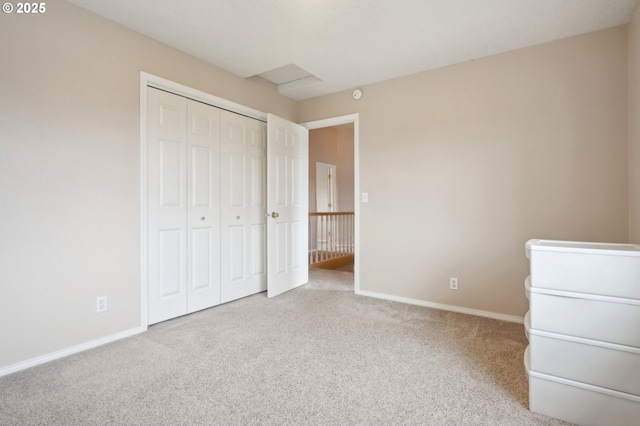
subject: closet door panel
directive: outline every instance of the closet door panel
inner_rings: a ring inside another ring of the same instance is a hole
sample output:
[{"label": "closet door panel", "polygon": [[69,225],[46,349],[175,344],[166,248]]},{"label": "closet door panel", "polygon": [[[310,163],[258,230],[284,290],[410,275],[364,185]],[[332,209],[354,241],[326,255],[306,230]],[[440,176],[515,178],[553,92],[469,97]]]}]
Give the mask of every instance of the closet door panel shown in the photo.
[{"label": "closet door panel", "polygon": [[196,146],[192,146],[191,152],[192,178],[193,187],[192,188],[192,207],[197,208],[213,208],[214,204],[212,198],[214,180],[213,150],[206,147]]},{"label": "closet door panel", "polygon": [[246,245],[245,226],[233,226],[229,226],[229,246],[228,246],[230,254],[229,269],[229,282],[233,288],[237,288],[236,283],[242,284],[246,277],[245,272]]},{"label": "closet door panel", "polygon": [[253,291],[257,292],[266,290],[266,249],[265,184],[264,180],[265,172],[265,157],[260,155],[253,154],[250,159],[251,163],[250,207],[251,229],[251,262],[249,274],[251,278]]},{"label": "closet door panel", "polygon": [[189,153],[188,163],[189,169],[187,182],[188,200],[189,257],[188,280],[188,313],[220,304],[220,216],[219,212],[220,184],[220,109],[190,100],[187,105],[189,124],[187,134]]},{"label": "closet door panel", "polygon": [[222,110],[221,121],[222,191],[221,195],[222,217],[222,266],[221,301],[225,302],[266,290],[265,257],[265,160],[264,155],[265,125],[258,121]]},{"label": "closet door panel", "polygon": [[251,235],[252,255],[251,274],[258,282],[259,291],[265,291],[266,289],[266,224],[254,224],[251,229],[252,233]]},{"label": "closet door panel", "polygon": [[272,266],[276,266],[273,271],[276,274],[284,274],[288,272],[290,268],[289,269],[288,243],[289,239],[288,234],[289,226],[285,223],[275,223],[274,242],[276,250],[272,254],[275,260]]},{"label": "closet door panel", "polygon": [[163,229],[158,232],[158,296],[160,300],[164,300],[182,296],[185,282],[184,277],[184,273],[185,269],[183,251],[184,253],[184,233],[182,229]]},{"label": "closet door panel", "polygon": [[[204,228],[199,229],[193,229],[191,232],[191,272],[192,270],[191,282],[192,294],[189,296],[199,297],[198,291],[205,291],[211,288],[215,281],[214,274],[218,272],[214,267],[212,260],[213,254],[212,250],[215,242],[213,235],[213,230]],[[188,300],[193,303],[192,299]]]},{"label": "closet door panel", "polygon": [[186,218],[187,204],[186,178],[187,174],[186,100],[187,99],[148,87],[147,163],[148,255],[148,271],[149,288],[148,295],[149,323],[152,324],[187,313],[187,222]]},{"label": "closet door panel", "polygon": [[[297,215],[297,219],[292,219],[290,224],[291,230],[291,238],[290,242],[293,253],[304,255],[291,256],[291,271],[298,272],[308,268],[307,258],[306,254],[307,248],[307,244],[302,245],[302,241],[307,241],[308,235],[308,213],[304,216]],[[300,158],[290,158],[291,184],[291,192],[290,197],[291,207],[295,209],[308,208],[302,204],[307,203],[308,197],[308,187],[303,187],[302,182],[308,181],[301,175],[307,172],[309,166],[302,161],[307,161]],[[294,145],[297,151],[299,148],[299,143],[294,138]]]},{"label": "closet door panel", "polygon": [[232,147],[227,152],[227,169],[225,186],[228,191],[228,200],[229,208],[241,213],[245,208],[245,173],[246,175],[245,166],[246,157],[245,152],[237,151],[238,147]]},{"label": "closet door panel", "polygon": [[183,189],[185,168],[183,162],[183,156],[184,142],[179,140],[171,140],[159,138],[158,143],[159,158],[158,171],[159,199],[158,208],[162,209],[169,208],[180,209],[184,208],[183,202],[185,193]]},{"label": "closet door panel", "polygon": [[247,230],[248,218],[246,212],[246,192],[245,188],[247,163],[246,145],[247,143],[245,117],[225,111],[221,111],[221,246],[221,302],[227,302],[247,295],[245,290],[246,274]]},{"label": "closet door panel", "polygon": [[248,205],[251,229],[251,245],[249,269],[250,282],[249,287],[251,292],[258,292],[267,290],[266,275],[266,159],[266,124],[257,120],[248,119],[248,152],[250,165],[249,170]]}]

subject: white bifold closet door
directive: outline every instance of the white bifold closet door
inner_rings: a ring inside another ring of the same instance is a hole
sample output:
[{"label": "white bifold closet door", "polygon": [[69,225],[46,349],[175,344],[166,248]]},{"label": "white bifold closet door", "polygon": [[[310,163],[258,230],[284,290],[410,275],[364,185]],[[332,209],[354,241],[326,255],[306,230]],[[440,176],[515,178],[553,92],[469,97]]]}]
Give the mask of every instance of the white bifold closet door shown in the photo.
[{"label": "white bifold closet door", "polygon": [[266,123],[154,88],[147,87],[147,213],[148,323],[152,324],[266,290],[271,297],[306,283],[308,279],[307,251],[308,181],[308,135],[305,128],[270,114]]},{"label": "white bifold closet door", "polygon": [[265,171],[266,123],[227,111],[221,111],[221,174],[222,178],[221,197],[222,236],[221,267],[222,278],[221,295],[222,303],[267,290],[266,271],[266,196]]},{"label": "white bifold closet door", "polygon": [[219,183],[220,110],[182,97],[148,87],[148,147],[148,167],[147,174],[149,314],[149,323],[154,323],[209,307],[220,303],[220,241]]}]

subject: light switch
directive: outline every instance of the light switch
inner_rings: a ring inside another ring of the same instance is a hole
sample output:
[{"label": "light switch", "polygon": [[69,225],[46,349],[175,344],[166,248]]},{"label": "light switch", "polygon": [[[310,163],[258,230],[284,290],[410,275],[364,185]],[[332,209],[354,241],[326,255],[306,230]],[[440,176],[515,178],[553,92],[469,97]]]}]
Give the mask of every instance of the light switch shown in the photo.
[{"label": "light switch", "polygon": [[368,192],[362,192],[362,203],[368,203]]}]

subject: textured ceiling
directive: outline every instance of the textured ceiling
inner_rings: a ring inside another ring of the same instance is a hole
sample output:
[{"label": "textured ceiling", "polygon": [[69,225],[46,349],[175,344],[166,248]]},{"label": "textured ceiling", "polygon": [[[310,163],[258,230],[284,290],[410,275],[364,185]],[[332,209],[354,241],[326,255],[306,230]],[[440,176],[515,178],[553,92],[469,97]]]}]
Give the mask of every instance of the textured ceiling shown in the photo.
[{"label": "textured ceiling", "polygon": [[108,0],[68,0],[73,3],[244,78],[260,75],[275,75],[280,83],[287,74],[279,72],[298,68],[313,76],[297,82],[285,82],[280,87],[281,93],[294,99],[304,99],[466,61],[524,47],[627,23],[638,0]]}]

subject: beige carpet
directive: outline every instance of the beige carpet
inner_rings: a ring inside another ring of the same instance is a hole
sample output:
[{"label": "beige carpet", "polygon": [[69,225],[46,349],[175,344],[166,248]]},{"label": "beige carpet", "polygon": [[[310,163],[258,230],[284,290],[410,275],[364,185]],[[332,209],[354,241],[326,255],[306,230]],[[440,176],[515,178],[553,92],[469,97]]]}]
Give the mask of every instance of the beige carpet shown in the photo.
[{"label": "beige carpet", "polygon": [[527,411],[527,384],[522,361],[526,342],[522,325],[353,295],[352,273],[313,269],[309,284],[271,300],[263,293],[153,326],[145,333],[5,377],[0,378],[0,425],[443,425],[560,425],[565,423]]}]

